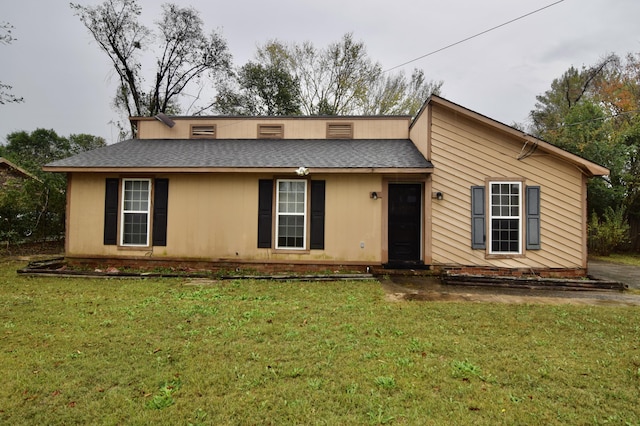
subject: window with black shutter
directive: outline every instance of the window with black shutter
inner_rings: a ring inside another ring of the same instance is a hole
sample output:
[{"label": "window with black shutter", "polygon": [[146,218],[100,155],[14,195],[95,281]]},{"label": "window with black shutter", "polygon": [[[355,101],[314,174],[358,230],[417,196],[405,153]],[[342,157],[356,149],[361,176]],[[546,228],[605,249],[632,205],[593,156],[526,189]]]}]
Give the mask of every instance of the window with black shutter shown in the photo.
[{"label": "window with black shutter", "polygon": [[325,181],[318,180],[292,179],[279,179],[275,180],[259,180],[258,197],[258,248],[272,248],[290,250],[319,250],[324,249],[325,215]]},{"label": "window with black shutter", "polygon": [[[514,181],[495,181],[488,184],[488,188],[481,186],[471,186],[471,241],[472,249],[485,249],[489,247],[488,254],[503,255],[517,255],[523,253],[523,237],[525,250],[539,250],[541,246],[540,223],[540,186],[526,186],[523,197],[522,182]],[[524,220],[524,237],[522,220]]]},{"label": "window with black shutter", "polygon": [[[157,179],[153,180],[146,178],[106,178],[105,183],[105,200],[103,245],[137,246],[145,247],[150,245],[166,246],[168,199],[168,179]],[[153,205],[151,205],[151,197],[153,193]],[[149,229],[152,222],[154,229]]]}]

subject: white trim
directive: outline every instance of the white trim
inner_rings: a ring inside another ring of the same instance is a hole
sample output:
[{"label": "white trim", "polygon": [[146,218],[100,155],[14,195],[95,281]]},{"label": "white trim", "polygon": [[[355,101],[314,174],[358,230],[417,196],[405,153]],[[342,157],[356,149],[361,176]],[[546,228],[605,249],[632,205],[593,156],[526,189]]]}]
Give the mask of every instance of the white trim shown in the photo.
[{"label": "white trim", "polygon": [[[523,200],[523,183],[520,181],[489,181],[488,186],[488,239],[487,237],[489,254],[496,255],[519,255],[523,253],[523,209],[524,205]],[[518,251],[493,251],[493,231],[492,227],[493,223],[493,219],[518,219]],[[493,215],[493,204],[492,200],[493,196],[493,185],[518,185],[518,216],[506,215]]]},{"label": "white trim", "polygon": [[[307,221],[308,187],[307,180],[303,179],[276,179],[276,192],[275,225],[275,245],[276,249],[297,250],[303,251],[307,249]],[[281,216],[303,216],[303,243],[302,247],[298,247],[280,246],[279,241],[279,220]],[[290,212],[280,213],[280,191],[279,189],[281,181],[283,183],[287,182],[302,183],[304,184],[304,194],[303,211],[302,213]]]},{"label": "white trim", "polygon": [[[120,215],[120,245],[130,247],[149,247],[149,242],[150,230],[151,194],[152,186],[151,179],[147,178],[123,178],[121,181],[121,192]],[[138,213],[147,215],[146,228],[146,240],[145,244],[126,244],[124,241],[125,215],[126,213],[133,214]],[[126,182],[141,182],[143,181],[148,182],[147,201],[147,210],[129,210],[125,211],[125,190]]]}]

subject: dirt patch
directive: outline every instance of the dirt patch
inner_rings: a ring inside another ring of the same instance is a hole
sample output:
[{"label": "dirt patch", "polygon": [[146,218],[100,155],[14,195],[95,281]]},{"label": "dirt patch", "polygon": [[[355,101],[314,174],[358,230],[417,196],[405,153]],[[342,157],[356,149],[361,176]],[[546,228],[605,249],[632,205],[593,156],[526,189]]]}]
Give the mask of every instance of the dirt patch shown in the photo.
[{"label": "dirt patch", "polygon": [[63,256],[64,252],[64,240],[59,240],[55,241],[33,242],[12,245],[8,245],[5,243],[0,243],[0,258],[16,258],[19,260],[24,260],[20,258],[37,258],[45,256],[53,257],[56,256]]}]

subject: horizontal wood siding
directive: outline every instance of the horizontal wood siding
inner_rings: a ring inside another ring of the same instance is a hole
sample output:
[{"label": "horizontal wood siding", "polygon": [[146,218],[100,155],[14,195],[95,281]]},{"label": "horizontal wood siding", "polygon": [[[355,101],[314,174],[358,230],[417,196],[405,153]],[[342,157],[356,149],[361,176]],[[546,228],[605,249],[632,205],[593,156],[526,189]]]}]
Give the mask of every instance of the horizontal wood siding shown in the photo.
[{"label": "horizontal wood siding", "polygon": [[[431,158],[435,168],[432,178],[432,190],[443,192],[444,200],[433,201],[432,234],[433,263],[444,264],[480,265],[504,267],[582,267],[583,252],[582,175],[577,168],[548,155],[535,154],[523,160],[516,160],[522,151],[522,143],[510,136],[439,106],[432,106]],[[525,178],[524,185],[539,185],[541,189],[541,230],[542,250],[526,251],[524,257],[508,259],[487,259],[484,250],[471,250],[471,221],[470,188],[475,185],[485,185],[487,178]]]}]

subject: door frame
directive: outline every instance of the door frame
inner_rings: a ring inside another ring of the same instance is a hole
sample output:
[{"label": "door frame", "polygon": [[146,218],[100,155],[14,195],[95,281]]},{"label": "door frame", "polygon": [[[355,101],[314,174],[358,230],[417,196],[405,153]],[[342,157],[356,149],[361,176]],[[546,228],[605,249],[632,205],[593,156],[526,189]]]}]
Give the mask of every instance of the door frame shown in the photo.
[{"label": "door frame", "polygon": [[[431,240],[432,224],[431,214],[432,200],[431,194],[432,190],[431,179],[427,176],[417,176],[397,178],[383,178],[382,184],[383,194],[389,194],[389,184],[422,184],[421,226],[420,259],[425,265],[431,264],[432,260]],[[388,264],[389,260],[388,219],[389,197],[382,196],[382,207],[381,258],[382,264]]]}]

